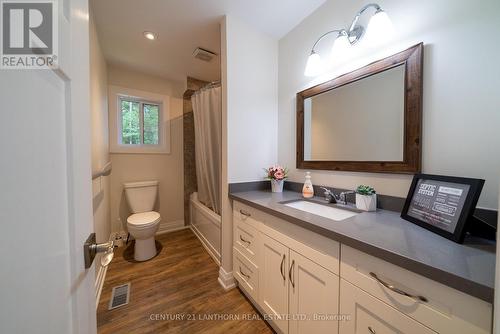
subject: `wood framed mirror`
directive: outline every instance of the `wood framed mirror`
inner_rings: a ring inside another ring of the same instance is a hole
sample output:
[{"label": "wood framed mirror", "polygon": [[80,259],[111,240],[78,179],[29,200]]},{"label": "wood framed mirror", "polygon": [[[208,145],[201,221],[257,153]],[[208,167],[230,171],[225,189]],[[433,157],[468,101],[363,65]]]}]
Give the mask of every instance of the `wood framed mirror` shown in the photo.
[{"label": "wood framed mirror", "polygon": [[423,42],[403,51],[318,85],[297,93],[296,165],[297,169],[308,169],[411,174],[421,172],[421,150],[423,75]]}]

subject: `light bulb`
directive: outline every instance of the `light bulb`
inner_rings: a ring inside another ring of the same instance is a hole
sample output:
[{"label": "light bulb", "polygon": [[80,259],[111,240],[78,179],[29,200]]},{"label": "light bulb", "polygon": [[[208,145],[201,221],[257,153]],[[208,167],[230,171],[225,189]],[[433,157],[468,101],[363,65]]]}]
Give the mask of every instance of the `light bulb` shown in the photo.
[{"label": "light bulb", "polygon": [[332,46],[331,53],[331,58],[333,62],[340,62],[348,59],[350,54],[351,45],[349,41],[347,33],[344,31],[342,31],[335,40]]},{"label": "light bulb", "polygon": [[156,38],[156,34],[152,32],[148,31],[144,31],[143,33],[144,37],[150,40],[155,40]]},{"label": "light bulb", "polygon": [[321,73],[322,67],[321,57],[316,53],[313,50],[308,58],[306,66],[304,73],[305,76],[315,76]]},{"label": "light bulb", "polygon": [[379,8],[371,18],[368,25],[365,37],[368,43],[373,46],[387,41],[393,36],[394,32],[394,28],[391,21],[388,16],[386,12]]}]

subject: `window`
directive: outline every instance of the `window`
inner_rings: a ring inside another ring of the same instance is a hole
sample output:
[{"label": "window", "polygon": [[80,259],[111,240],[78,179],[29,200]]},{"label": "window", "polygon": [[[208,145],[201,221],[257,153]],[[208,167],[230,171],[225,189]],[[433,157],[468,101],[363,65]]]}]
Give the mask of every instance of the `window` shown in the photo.
[{"label": "window", "polygon": [[121,97],[119,102],[121,121],[121,145],[159,145],[160,112],[160,104],[125,97]]},{"label": "window", "polygon": [[171,123],[170,114],[171,102],[169,96],[130,88],[110,85],[109,88],[109,145],[111,153],[134,154],[170,154],[171,132]]}]

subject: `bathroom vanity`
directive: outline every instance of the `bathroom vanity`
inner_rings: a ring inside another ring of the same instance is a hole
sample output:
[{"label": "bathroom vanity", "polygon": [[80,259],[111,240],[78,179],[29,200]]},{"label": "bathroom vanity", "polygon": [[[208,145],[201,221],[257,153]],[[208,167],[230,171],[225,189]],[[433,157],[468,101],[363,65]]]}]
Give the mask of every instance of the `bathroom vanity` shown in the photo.
[{"label": "bathroom vanity", "polygon": [[[277,331],[284,333],[339,333],[343,334],[360,333],[450,333],[490,333],[492,329],[492,311],[495,259],[494,245],[458,244],[401,219],[398,212],[379,210],[375,212],[358,212],[348,209],[353,215],[342,217],[313,214],[287,204],[301,199],[300,193],[290,191],[274,194],[267,191],[256,190],[229,194],[233,201],[233,273],[241,289]],[[322,202],[318,197],[312,201]]]}]

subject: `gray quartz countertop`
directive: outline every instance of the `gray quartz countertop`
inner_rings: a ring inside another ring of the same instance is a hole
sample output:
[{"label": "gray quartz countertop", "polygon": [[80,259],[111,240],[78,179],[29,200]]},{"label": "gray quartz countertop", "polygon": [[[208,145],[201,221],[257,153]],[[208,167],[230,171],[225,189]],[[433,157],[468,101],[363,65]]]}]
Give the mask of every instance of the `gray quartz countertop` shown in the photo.
[{"label": "gray quartz countertop", "polygon": [[[491,303],[493,303],[495,271],[495,247],[494,243],[481,239],[466,239],[465,244],[458,244],[425,229],[400,218],[400,213],[383,210],[378,210],[374,212],[364,212],[339,222],[286,206],[279,202],[301,199],[301,193],[286,191],[282,193],[272,193],[268,191],[258,190],[244,192],[234,192],[230,194],[230,198],[253,207],[302,227],[377,257],[448,286]],[[322,202],[322,198],[313,198],[318,202]]]}]

